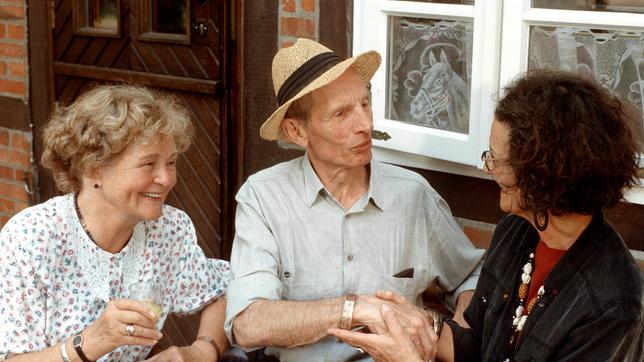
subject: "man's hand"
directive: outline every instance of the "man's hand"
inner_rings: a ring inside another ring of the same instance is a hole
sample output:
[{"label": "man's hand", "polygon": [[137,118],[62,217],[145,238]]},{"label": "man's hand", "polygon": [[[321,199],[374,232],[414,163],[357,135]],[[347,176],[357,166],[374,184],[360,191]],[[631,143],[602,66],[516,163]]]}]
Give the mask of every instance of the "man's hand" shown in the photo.
[{"label": "man's hand", "polygon": [[414,326],[420,327],[419,321],[426,321],[426,312],[408,301],[403,297],[392,292],[386,292],[378,291],[375,296],[371,295],[361,295],[357,298],[353,316],[353,325],[365,325],[375,332],[384,331],[385,325],[381,312],[382,306],[386,304],[395,312],[399,323],[405,328]]},{"label": "man's hand", "polygon": [[474,292],[473,290],[467,290],[458,295],[456,307],[454,313],[453,320],[462,327],[466,328],[470,328],[469,324],[465,321],[463,313],[468,307],[473,296]]},{"label": "man's hand", "polygon": [[438,338],[433,332],[430,326],[425,326],[425,332],[418,334],[428,336],[422,343],[421,349],[409,333],[402,327],[397,318],[397,314],[388,304],[382,304],[381,309],[381,316],[384,321],[385,326],[381,333],[371,334],[349,331],[335,328],[329,329],[328,333],[337,337],[349,344],[361,348],[371,355],[378,362],[410,361],[408,362],[431,360],[435,358],[437,350],[437,342]]},{"label": "man's hand", "polygon": [[382,335],[387,333],[387,327],[381,311],[385,304],[395,315],[396,319],[396,323],[400,325],[416,347],[419,355],[425,356],[429,353],[428,348],[428,341],[431,339],[428,330],[432,330],[432,326],[429,323],[427,313],[422,309],[409,302],[403,297],[392,292],[384,292],[378,291],[375,296],[362,295],[358,298],[354,315],[355,324],[365,324],[371,331]]}]

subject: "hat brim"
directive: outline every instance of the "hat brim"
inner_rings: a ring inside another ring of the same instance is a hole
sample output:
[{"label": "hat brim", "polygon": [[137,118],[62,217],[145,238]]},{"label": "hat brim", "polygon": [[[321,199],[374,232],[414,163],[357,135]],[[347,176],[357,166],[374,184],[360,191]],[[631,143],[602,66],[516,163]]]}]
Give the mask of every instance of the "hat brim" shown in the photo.
[{"label": "hat brim", "polygon": [[361,77],[365,82],[369,82],[379,67],[381,60],[380,55],[375,51],[369,51],[345,60],[325,72],[305,87],[292,98],[279,107],[260,127],[260,137],[267,140],[272,141],[279,140],[288,142],[281,131],[281,123],[290,105],[297,100],[310,93],[332,82],[342,75],[351,66]]}]

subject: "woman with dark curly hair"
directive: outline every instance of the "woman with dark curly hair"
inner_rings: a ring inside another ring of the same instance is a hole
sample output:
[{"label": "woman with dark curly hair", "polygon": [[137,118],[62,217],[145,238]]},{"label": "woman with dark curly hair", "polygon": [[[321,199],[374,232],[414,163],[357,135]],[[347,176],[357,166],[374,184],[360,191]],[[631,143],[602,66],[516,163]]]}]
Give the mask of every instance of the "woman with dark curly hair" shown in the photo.
[{"label": "woman with dark curly hair", "polygon": [[[439,334],[438,344],[430,341],[440,361],[560,361],[600,361],[638,359],[642,357],[642,287],[644,283],[640,269],[619,235],[605,219],[602,210],[618,203],[623,197],[623,191],[637,182],[637,144],[631,131],[629,114],[620,101],[593,81],[571,73],[541,70],[530,72],[509,86],[496,109],[490,137],[490,149],[482,154],[485,167],[501,188],[499,207],[510,214],[497,225],[473,298],[464,316],[471,328],[463,328],[449,320]],[[338,330],[336,335],[379,356],[382,361],[419,361],[414,346],[389,309],[382,313],[390,329],[379,335],[362,335]],[[382,293],[381,297],[403,303],[404,299],[390,293]]]},{"label": "woman with dark curly hair", "polygon": [[[185,213],[164,203],[177,181],[176,164],[179,155],[189,147],[193,130],[188,111],[177,98],[141,87],[122,86],[100,86],[83,94],[72,104],[55,113],[44,131],[43,165],[51,170],[57,186],[65,194],[21,211],[6,224],[0,235],[0,360],[23,361],[141,361],[162,336],[159,331],[169,313],[189,314],[201,310],[199,336],[190,346],[170,348],[153,357],[153,361],[216,361],[228,345],[223,328],[226,301],[223,297],[228,282],[229,262],[206,258],[198,244],[192,222]],[[137,296],[146,287],[157,291],[158,299],[153,301],[154,294]]]}]

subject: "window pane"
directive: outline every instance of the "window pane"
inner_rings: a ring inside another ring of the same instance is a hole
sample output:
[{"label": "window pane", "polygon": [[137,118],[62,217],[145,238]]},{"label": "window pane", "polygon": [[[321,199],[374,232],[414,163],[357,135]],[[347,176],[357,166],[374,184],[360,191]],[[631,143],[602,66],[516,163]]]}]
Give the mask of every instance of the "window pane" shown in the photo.
[{"label": "window pane", "polygon": [[644,114],[642,110],[644,106],[644,32],[632,32],[583,28],[532,26],[530,30],[529,59],[528,69],[546,68],[572,71],[592,76],[624,101],[632,106],[638,116],[636,131],[640,140],[644,141]]},{"label": "window pane", "polygon": [[438,19],[426,19],[403,17],[390,17],[390,23],[388,61],[388,95],[387,118],[421,126],[462,133],[468,133],[469,125],[469,108],[472,54],[472,45],[473,25],[471,21],[450,21]]},{"label": "window pane", "polygon": [[186,23],[186,1],[174,0],[157,0],[153,2],[152,13],[153,25],[154,23],[153,31],[158,33],[181,34],[187,34]]},{"label": "window pane", "polygon": [[105,29],[116,30],[118,25],[118,11],[117,0],[93,0],[92,17],[92,22],[91,27]]},{"label": "window pane", "polygon": [[406,1],[416,2],[431,3],[436,3],[453,4],[474,5],[475,1],[476,0],[403,0]]},{"label": "window pane", "polygon": [[572,10],[583,10],[606,11],[632,12],[639,13],[644,13],[644,3],[640,0],[568,0],[564,1],[558,0],[532,0],[532,7],[537,8],[559,9]]}]

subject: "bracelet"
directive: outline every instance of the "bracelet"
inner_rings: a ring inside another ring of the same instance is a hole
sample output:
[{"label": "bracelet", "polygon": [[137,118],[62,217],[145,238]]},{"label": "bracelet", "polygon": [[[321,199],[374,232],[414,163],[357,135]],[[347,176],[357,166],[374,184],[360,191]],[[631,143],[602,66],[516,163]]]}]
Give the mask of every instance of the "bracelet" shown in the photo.
[{"label": "bracelet", "polygon": [[353,294],[347,294],[345,297],[340,323],[340,328],[348,330],[351,329],[354,309],[357,297],[357,295]]},{"label": "bracelet", "polygon": [[424,308],[427,313],[428,313],[428,317],[432,317],[432,326],[434,331],[439,338],[440,338],[440,334],[443,326],[444,320],[443,316],[440,314],[429,309],[425,308]]},{"label": "bracelet", "polygon": [[64,362],[71,362],[66,349],[66,344],[65,346],[66,341],[64,340],[61,341],[60,351],[61,357],[63,361]]},{"label": "bracelet", "polygon": [[213,346],[216,352],[216,360],[220,359],[222,355],[222,353],[220,349],[215,341],[212,337],[207,335],[205,335],[197,337],[197,340],[201,340],[209,343]]}]

